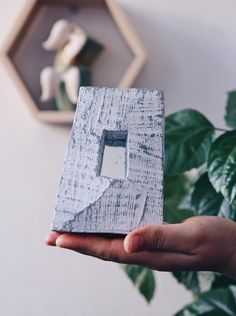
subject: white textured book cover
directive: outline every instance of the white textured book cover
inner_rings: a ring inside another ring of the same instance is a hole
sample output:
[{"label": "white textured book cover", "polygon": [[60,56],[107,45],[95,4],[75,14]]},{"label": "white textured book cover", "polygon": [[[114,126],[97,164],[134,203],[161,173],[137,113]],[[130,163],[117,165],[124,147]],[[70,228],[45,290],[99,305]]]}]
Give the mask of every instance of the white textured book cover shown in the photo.
[{"label": "white textured book cover", "polygon": [[53,219],[52,230],[66,232],[109,233],[125,234],[138,227],[150,224],[161,224],[163,217],[163,172],[164,150],[164,102],[162,92],[154,90],[113,88],[84,87],[80,89],[75,119],[72,129],[62,172],[58,197]]}]

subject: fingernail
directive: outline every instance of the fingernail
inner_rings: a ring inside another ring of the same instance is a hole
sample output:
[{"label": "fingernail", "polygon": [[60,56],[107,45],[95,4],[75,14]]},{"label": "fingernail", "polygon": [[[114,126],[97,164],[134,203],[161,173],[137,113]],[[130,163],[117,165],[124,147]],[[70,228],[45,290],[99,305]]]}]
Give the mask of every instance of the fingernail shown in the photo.
[{"label": "fingernail", "polygon": [[63,238],[61,236],[57,238],[55,244],[56,242],[56,246],[59,247],[64,248]]},{"label": "fingernail", "polygon": [[136,236],[131,236],[125,239],[124,246],[125,250],[129,253],[135,252],[139,251],[142,247],[143,243],[143,239],[142,236],[134,235]]}]

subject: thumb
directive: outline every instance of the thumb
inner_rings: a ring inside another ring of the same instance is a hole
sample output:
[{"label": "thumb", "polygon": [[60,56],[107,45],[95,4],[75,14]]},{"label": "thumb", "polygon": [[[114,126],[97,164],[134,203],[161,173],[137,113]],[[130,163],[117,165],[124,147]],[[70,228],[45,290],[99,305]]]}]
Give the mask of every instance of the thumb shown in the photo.
[{"label": "thumb", "polygon": [[179,252],[188,253],[191,248],[193,243],[196,236],[193,232],[194,232],[194,227],[190,227],[192,223],[183,222],[185,223],[177,224],[155,225],[142,227],[137,229],[133,231],[127,235],[124,241],[124,248],[126,252],[131,253],[148,250],[154,251],[157,250],[174,251]]}]

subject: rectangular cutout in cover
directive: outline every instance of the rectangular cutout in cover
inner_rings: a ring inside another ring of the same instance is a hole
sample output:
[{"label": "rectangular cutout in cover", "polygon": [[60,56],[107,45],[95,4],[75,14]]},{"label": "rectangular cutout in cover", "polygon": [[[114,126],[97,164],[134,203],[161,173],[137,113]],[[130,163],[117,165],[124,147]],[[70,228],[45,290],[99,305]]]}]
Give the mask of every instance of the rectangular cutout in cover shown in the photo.
[{"label": "rectangular cutout in cover", "polygon": [[102,162],[100,175],[113,179],[126,179],[126,167],[127,161],[126,157],[127,133],[126,131],[110,131],[104,130],[103,133],[101,146],[103,146],[102,150]]}]

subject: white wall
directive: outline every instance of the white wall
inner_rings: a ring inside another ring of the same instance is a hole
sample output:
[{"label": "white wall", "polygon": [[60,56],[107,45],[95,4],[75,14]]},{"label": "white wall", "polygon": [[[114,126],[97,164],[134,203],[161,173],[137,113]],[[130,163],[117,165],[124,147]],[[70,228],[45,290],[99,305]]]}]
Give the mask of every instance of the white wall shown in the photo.
[{"label": "white wall", "polygon": [[[42,124],[34,120],[26,108],[22,99],[2,65],[0,71],[1,94],[0,109],[0,143],[1,147],[0,166],[0,201],[1,223],[0,236],[1,240],[0,255],[0,316],[39,316],[112,315],[152,315],[171,316],[177,309],[190,300],[191,296],[166,273],[157,273],[158,281],[158,292],[151,306],[147,305],[130,283],[117,264],[106,263],[71,252],[44,246],[43,240],[49,229],[59,178],[60,171],[69,132],[67,128],[54,127]],[[159,88],[165,91],[168,112],[185,107],[193,107],[203,111],[216,125],[223,126],[225,92],[236,87],[236,39],[235,35],[236,23],[235,15],[236,5],[235,0],[128,0],[121,0],[123,5],[139,32],[149,52],[149,63],[135,86]],[[0,1],[0,45],[7,36],[25,0]]]}]

